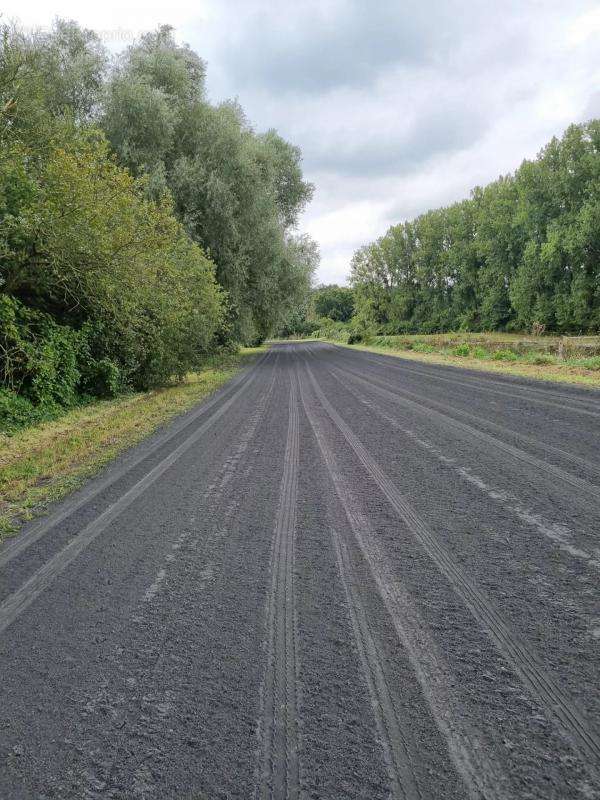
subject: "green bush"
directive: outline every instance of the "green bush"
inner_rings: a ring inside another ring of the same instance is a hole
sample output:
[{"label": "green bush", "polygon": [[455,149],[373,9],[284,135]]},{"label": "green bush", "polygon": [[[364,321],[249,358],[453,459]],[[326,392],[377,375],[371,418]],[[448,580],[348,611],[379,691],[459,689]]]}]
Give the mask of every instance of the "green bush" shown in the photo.
[{"label": "green bush", "polygon": [[433,353],[436,349],[431,345],[425,342],[417,341],[413,343],[412,349],[417,352],[426,353]]},{"label": "green bush", "polygon": [[468,357],[471,353],[469,344],[465,343],[461,343],[453,348],[452,353],[457,356],[464,357]]},{"label": "green bush", "polygon": [[65,326],[59,326],[50,319],[45,318],[38,328],[35,341],[32,343],[31,356],[28,366],[30,371],[30,380],[24,384],[24,392],[36,405],[47,406],[55,404],[64,407],[69,407],[77,403],[79,382],[81,375],[78,365],[78,348],[80,339],[77,332]]},{"label": "green bush", "polygon": [[312,334],[314,338],[324,338],[339,341],[344,343],[348,343],[348,339],[350,335],[350,327],[345,323],[325,319],[321,319],[319,322],[319,326]]},{"label": "green bush", "polygon": [[0,389],[0,429],[4,432],[11,432],[19,428],[37,421],[40,415],[40,411],[26,398],[5,389]]},{"label": "green bush", "polygon": [[543,354],[537,353],[529,356],[527,360],[531,363],[537,365],[546,365],[555,363],[555,357],[551,355],[547,354]]},{"label": "green bush", "polygon": [[0,377],[2,385],[9,390],[17,392],[36,406],[50,407],[54,405],[67,407],[77,402],[78,386],[81,375],[78,364],[81,341],[81,335],[68,326],[59,325],[47,314],[27,307],[13,297],[0,295]]},{"label": "green bush", "polygon": [[122,389],[121,378],[121,374],[118,365],[113,361],[108,358],[103,358],[99,360],[92,360],[84,366],[81,389],[87,394],[98,397],[105,398],[112,398],[117,396]]},{"label": "green bush", "polygon": [[513,361],[518,360],[518,355],[509,349],[500,349],[495,351],[492,355],[493,360],[500,360]]},{"label": "green bush", "polygon": [[[9,225],[0,230],[0,279],[11,292],[1,295],[0,337],[5,343],[0,355],[0,386],[23,394],[35,404],[68,407],[79,401],[81,393],[108,397],[126,388],[144,389],[162,385],[195,368],[213,347],[222,315],[222,295],[215,282],[214,267],[173,216],[171,204],[167,196],[156,203],[145,198],[142,186],[116,165],[98,131],[82,131],[64,130],[60,147],[51,142],[41,158],[35,151],[16,150],[14,155],[37,191],[9,192],[15,169],[0,159],[0,199],[10,197]],[[34,263],[27,253],[36,252]],[[12,229],[22,232],[20,240]]]},{"label": "green bush", "polygon": [[348,334],[347,343],[350,344],[357,344],[363,342],[363,334],[359,332],[353,331]]}]

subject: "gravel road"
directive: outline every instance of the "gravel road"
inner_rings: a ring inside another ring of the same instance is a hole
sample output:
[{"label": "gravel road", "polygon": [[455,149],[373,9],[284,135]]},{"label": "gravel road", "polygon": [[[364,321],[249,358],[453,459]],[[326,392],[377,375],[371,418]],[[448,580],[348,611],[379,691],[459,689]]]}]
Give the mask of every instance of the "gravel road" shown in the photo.
[{"label": "gravel road", "polygon": [[277,345],[208,400],[119,459],[104,472],[0,549],[0,798],[142,800],[350,800],[491,798],[600,799],[600,392],[406,361],[314,342]]}]

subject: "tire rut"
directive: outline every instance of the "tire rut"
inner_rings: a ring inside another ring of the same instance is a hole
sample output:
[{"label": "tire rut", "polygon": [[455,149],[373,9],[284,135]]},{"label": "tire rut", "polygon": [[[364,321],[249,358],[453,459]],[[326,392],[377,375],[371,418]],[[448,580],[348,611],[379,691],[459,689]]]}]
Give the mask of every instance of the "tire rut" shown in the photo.
[{"label": "tire rut", "polygon": [[313,388],[323,408],[396,513],[404,522],[465,604],[484,629],[498,650],[519,677],[522,683],[535,698],[548,717],[569,742],[586,768],[596,780],[600,780],[600,737],[577,707],[575,702],[544,669],[539,658],[532,650],[529,645],[510,629],[499,612],[475,584],[468,580],[450,554],[415,513],[413,509],[331,404],[319,386],[308,363],[306,367]]},{"label": "tire rut", "polygon": [[69,565],[126,509],[146,491],[221,418],[252,383],[256,373],[253,372],[247,380],[224,402],[184,441],[114,503],[82,529],[67,545],[36,571],[21,587],[6,598],[0,605],[0,634],[4,632]]},{"label": "tire rut", "polygon": [[549,454],[554,455],[579,467],[583,470],[600,478],[600,465],[594,464],[588,460],[543,441],[538,440],[472,413],[471,411],[467,412],[454,406],[449,407],[429,397],[424,397],[406,389],[400,389],[396,386],[378,377],[379,381],[397,393],[417,399],[421,403],[426,402],[429,406],[434,407],[446,414],[448,410],[460,417],[474,421],[504,436],[510,436],[521,442],[538,448]]},{"label": "tire rut", "polygon": [[[456,699],[451,696],[449,686],[455,683],[441,659],[424,623],[396,581],[385,576],[384,557],[378,550],[376,539],[365,517],[358,511],[350,489],[342,475],[335,456],[317,419],[310,409],[301,386],[302,403],[349,527],[371,573],[401,644],[406,650],[436,725],[446,743],[453,762],[471,798],[485,797],[489,800],[507,800],[510,796],[506,790],[506,777],[498,766],[485,756],[477,742],[477,735],[461,721]],[[419,747],[412,732],[397,713],[391,699],[385,661],[380,654],[370,630],[366,611],[362,603],[343,534],[335,527],[331,532],[340,576],[345,593],[353,631],[383,748],[392,790],[391,797],[409,800],[423,797],[415,770],[412,753],[418,753]]]},{"label": "tire rut", "polygon": [[296,687],[297,683],[295,603],[294,596],[294,556],[299,454],[299,418],[296,379],[292,374],[289,398],[289,420],[279,502],[276,519],[271,564],[272,580],[267,609],[267,666],[263,691],[263,709],[261,722],[263,751],[260,780],[257,795],[260,800],[297,800],[300,796]]},{"label": "tire rut", "polygon": [[385,754],[385,760],[388,770],[392,788],[391,797],[409,800],[416,800],[422,796],[418,788],[406,742],[407,732],[403,731],[394,709],[384,672],[383,663],[370,630],[366,612],[361,602],[346,544],[338,531],[333,529],[332,536],[340,577],[345,592],[355,640],[372,700],[372,704]]},{"label": "tire rut", "polygon": [[[407,744],[410,733],[404,730],[394,708],[385,674],[385,666],[371,633],[366,612],[361,601],[356,579],[343,537],[334,527],[331,532],[339,574],[344,590],[351,623],[381,740],[385,755],[385,761],[392,788],[391,797],[415,800],[421,796],[415,776]],[[325,448],[322,437],[318,434],[301,389],[302,403],[330,475],[334,470],[329,452]],[[338,490],[348,522],[354,532],[356,522]],[[332,479],[336,492],[338,487]]]},{"label": "tire rut", "polygon": [[[172,440],[183,433],[207,412],[224,399],[230,392],[241,384],[248,385],[253,378],[253,372],[244,371],[227,384],[224,388],[185,416],[182,422],[175,421],[169,426],[168,430],[155,441],[149,450],[145,450],[103,480],[90,486],[79,493],[70,501],[66,500],[56,512],[44,517],[8,543],[0,552],[0,569],[92,500],[122,479]],[[273,351],[267,351],[253,366],[253,370],[273,355]]]},{"label": "tire rut", "polygon": [[[437,372],[433,373],[398,364],[390,363],[394,356],[369,357],[365,354],[365,360],[383,366],[428,378],[433,381],[440,381],[453,384],[463,388],[467,384],[478,390],[516,399],[534,402],[591,417],[600,418],[600,411],[587,408],[583,406],[571,405],[571,403],[594,404],[594,399],[587,400],[582,398],[576,398],[557,393],[553,393],[531,387],[523,387],[523,393],[512,392],[502,388],[493,388],[497,386],[503,386],[497,381],[487,381],[494,386],[489,386],[480,381],[461,378],[461,379],[448,377]],[[559,400],[566,399],[569,403],[556,402],[545,397],[540,397],[536,395],[545,395]],[[445,367],[450,370],[453,367]]]},{"label": "tire rut", "polygon": [[[178,572],[189,570],[193,578],[195,591],[200,591],[211,581],[212,565],[210,554],[231,524],[238,508],[226,503],[226,491],[234,479],[248,469],[246,462],[250,460],[249,447],[265,417],[276,381],[276,373],[274,368],[273,374],[230,456],[224,460],[215,479],[202,493],[201,500],[223,508],[223,522],[220,528],[215,527],[210,538],[205,538],[203,544],[208,559],[203,569],[194,563],[195,538],[190,528],[185,529],[172,545],[154,582],[140,599],[130,618],[135,627],[135,634],[128,631],[111,656],[111,662],[117,674],[127,674],[126,687],[113,692],[106,687],[80,699],[80,703],[87,713],[101,707],[108,719],[123,727],[127,722],[128,743],[118,745],[121,739],[120,729],[113,731],[113,745],[118,748],[110,759],[98,762],[90,757],[83,771],[85,782],[81,789],[84,797],[90,800],[123,795],[115,787],[126,785],[123,764],[130,764],[136,745],[141,753],[152,746],[153,761],[163,761],[162,744],[169,736],[168,730],[176,727],[175,711],[181,702],[181,684],[184,674],[174,675],[167,690],[157,688],[156,675],[168,652],[174,649],[173,638],[178,618],[182,617],[183,597],[178,604],[160,602],[160,594],[165,585],[168,592],[176,560],[180,561]],[[132,797],[147,800],[156,796],[157,790],[142,757],[131,770],[134,786],[129,789]],[[137,636],[144,642],[134,663],[135,671],[124,663],[125,644],[131,645]],[[139,707],[137,717],[122,710]],[[82,743],[87,739],[81,729],[77,737]],[[278,363],[276,354],[273,367]]]},{"label": "tire rut", "polygon": [[407,437],[436,458],[438,462],[453,470],[461,479],[484,493],[486,497],[513,514],[523,523],[539,531],[561,549],[580,560],[584,560],[591,567],[600,568],[600,562],[591,549],[585,550],[570,543],[564,536],[570,532],[565,527],[544,519],[541,515],[532,511],[512,492],[487,485],[480,477],[473,475],[470,467],[456,467],[453,459],[446,456],[432,442],[425,439],[403,425],[376,402],[349,380],[337,377],[342,386],[372,413],[403,436]]},{"label": "tire rut", "polygon": [[[480,440],[492,446],[519,461],[556,478],[584,494],[596,504],[600,506],[600,488],[572,474],[549,462],[543,461],[524,451],[468,424],[456,420],[444,413],[423,405],[422,398],[417,402],[405,396],[409,392],[396,390],[392,391],[376,384],[390,385],[378,379],[371,378],[367,381],[352,370],[343,370],[355,380],[368,387],[370,391],[393,402],[403,405],[441,423],[446,426]],[[336,368],[332,368],[333,375],[341,371]],[[409,393],[414,397],[418,398],[417,394]]]}]

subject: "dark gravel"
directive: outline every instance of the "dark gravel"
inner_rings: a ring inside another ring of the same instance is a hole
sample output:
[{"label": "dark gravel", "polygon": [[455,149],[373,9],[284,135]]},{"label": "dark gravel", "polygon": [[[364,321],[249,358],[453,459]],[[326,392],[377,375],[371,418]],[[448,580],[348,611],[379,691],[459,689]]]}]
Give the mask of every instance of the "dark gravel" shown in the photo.
[{"label": "dark gravel", "polygon": [[166,430],[129,452],[79,493],[52,510],[57,524],[32,525],[0,552],[0,798],[231,799],[494,798],[600,799],[600,393],[377,356],[312,342],[276,346],[248,372]]}]

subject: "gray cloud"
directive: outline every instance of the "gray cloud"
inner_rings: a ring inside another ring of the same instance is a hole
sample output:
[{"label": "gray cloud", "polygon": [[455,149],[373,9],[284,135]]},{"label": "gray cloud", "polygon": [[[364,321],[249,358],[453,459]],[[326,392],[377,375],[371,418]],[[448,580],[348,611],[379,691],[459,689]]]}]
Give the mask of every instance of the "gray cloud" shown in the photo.
[{"label": "gray cloud", "polygon": [[360,130],[352,129],[334,141],[324,141],[321,137],[309,142],[304,154],[306,169],[325,173],[333,173],[346,176],[373,177],[390,175],[401,176],[416,172],[431,159],[456,152],[474,144],[485,132],[489,123],[478,110],[457,106],[453,107],[426,108],[406,127],[399,110],[398,119],[398,129],[381,133],[375,125],[364,124]]},{"label": "gray cloud", "polygon": [[258,85],[280,92],[325,92],[335,88],[354,86],[368,86],[388,67],[399,64],[420,65],[433,62],[445,57],[453,47],[452,29],[456,27],[460,6],[452,0],[432,0],[428,3],[381,0],[373,3],[348,0],[339,4],[301,4],[290,6],[255,8],[234,27],[226,50],[221,53],[223,64],[238,86]]}]

